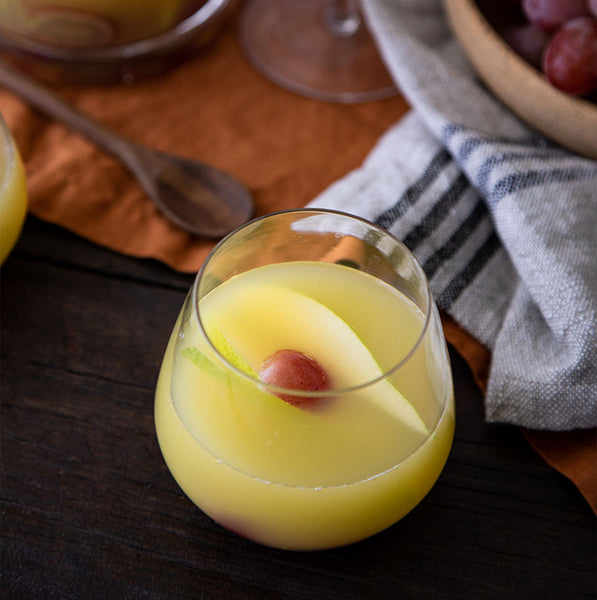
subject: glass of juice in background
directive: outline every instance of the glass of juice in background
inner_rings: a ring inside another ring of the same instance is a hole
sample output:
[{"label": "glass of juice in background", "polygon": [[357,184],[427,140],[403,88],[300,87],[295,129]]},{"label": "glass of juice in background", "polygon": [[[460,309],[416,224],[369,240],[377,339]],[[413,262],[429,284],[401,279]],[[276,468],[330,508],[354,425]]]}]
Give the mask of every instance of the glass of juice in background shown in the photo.
[{"label": "glass of juice in background", "polygon": [[17,240],[22,228],[27,211],[27,195],[24,168],[12,135],[0,113],[0,265],[4,262]]},{"label": "glass of juice in background", "polygon": [[448,457],[454,435],[454,401],[451,371],[440,320],[422,269],[406,247],[393,236],[367,221],[335,211],[305,209],[275,213],[250,222],[220,242],[204,263],[183,306],[166,351],[156,388],[155,419],[158,439],[165,461],[180,487],[197,506],[223,526],[253,541],[279,548],[311,550],[341,546],[370,536],[397,522],[423,499],[439,476]]}]

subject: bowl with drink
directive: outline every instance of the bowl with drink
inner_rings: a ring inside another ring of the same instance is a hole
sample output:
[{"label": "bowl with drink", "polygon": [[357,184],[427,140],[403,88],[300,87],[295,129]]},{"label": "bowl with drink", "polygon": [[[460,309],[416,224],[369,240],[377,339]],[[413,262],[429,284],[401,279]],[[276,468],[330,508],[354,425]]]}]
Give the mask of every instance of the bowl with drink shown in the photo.
[{"label": "bowl with drink", "polygon": [[108,0],[4,0],[0,4],[0,54],[23,69],[51,82],[91,84],[114,83],[130,83],[143,77],[160,73],[179,62],[193,52],[211,42],[229,18],[237,0],[132,0],[124,2]]}]

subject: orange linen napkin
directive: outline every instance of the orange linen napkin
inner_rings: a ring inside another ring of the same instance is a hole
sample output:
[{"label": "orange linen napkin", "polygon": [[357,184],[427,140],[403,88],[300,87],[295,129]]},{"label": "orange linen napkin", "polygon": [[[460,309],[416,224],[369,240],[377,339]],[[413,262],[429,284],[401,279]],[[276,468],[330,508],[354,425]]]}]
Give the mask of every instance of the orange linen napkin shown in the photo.
[{"label": "orange linen napkin", "polygon": [[[402,97],[359,105],[328,104],[296,96],[266,81],[245,62],[236,40],[233,22],[210,47],[181,66],[161,76],[125,87],[91,87],[61,86],[56,90],[62,97],[101,122],[133,140],[161,150],[204,161],[239,177],[254,193],[257,215],[305,205],[333,182],[358,167],[380,136],[410,108]],[[26,165],[32,214],[74,232],[98,244],[132,256],[158,259],[180,271],[195,272],[211,249],[215,241],[194,238],[171,225],[159,212],[124,168],[79,135],[33,111],[8,91],[0,89],[0,110],[14,134]],[[597,450],[594,430],[580,434],[524,433],[548,463],[570,478],[597,512]],[[448,341],[462,354],[471,367],[478,383],[484,390],[490,357],[488,351],[447,318],[444,323]]]}]

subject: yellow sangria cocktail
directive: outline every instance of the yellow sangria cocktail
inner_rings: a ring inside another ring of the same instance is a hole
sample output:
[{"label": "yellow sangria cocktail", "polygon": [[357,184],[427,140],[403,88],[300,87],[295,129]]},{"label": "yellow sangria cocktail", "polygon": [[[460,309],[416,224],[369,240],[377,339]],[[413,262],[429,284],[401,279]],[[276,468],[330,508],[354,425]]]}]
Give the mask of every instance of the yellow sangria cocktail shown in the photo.
[{"label": "yellow sangria cocktail", "polygon": [[399,520],[420,502],[439,476],[450,450],[454,429],[453,385],[441,324],[420,265],[397,239],[368,222],[334,211],[302,210],[277,213],[254,221],[224,239],[206,260],[184,305],[169,342],[157,384],[155,418],[158,441],[170,471],[188,497],[215,521],[247,538],[266,545],[297,550],[321,549],[347,544],[375,534]]},{"label": "yellow sangria cocktail", "polygon": [[21,231],[27,211],[27,199],[25,175],[21,159],[12,136],[1,115],[0,116],[0,265],[4,262],[17,240]]}]

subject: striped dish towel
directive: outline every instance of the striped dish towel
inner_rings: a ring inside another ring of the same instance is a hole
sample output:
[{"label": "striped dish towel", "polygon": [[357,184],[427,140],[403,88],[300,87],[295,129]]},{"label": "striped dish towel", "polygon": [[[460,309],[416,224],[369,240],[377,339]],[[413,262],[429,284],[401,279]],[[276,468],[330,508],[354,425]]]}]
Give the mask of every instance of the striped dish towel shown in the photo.
[{"label": "striped dish towel", "polygon": [[597,426],[597,163],[562,149],[526,127],[479,83],[449,29],[439,0],[363,0],[363,10],[391,73],[413,110],[381,138],[362,166],[323,192],[310,206],[334,208],[362,216],[386,228],[407,244],[424,268],[439,307],[493,352],[485,403],[487,421],[511,423],[534,429],[564,430]]}]

